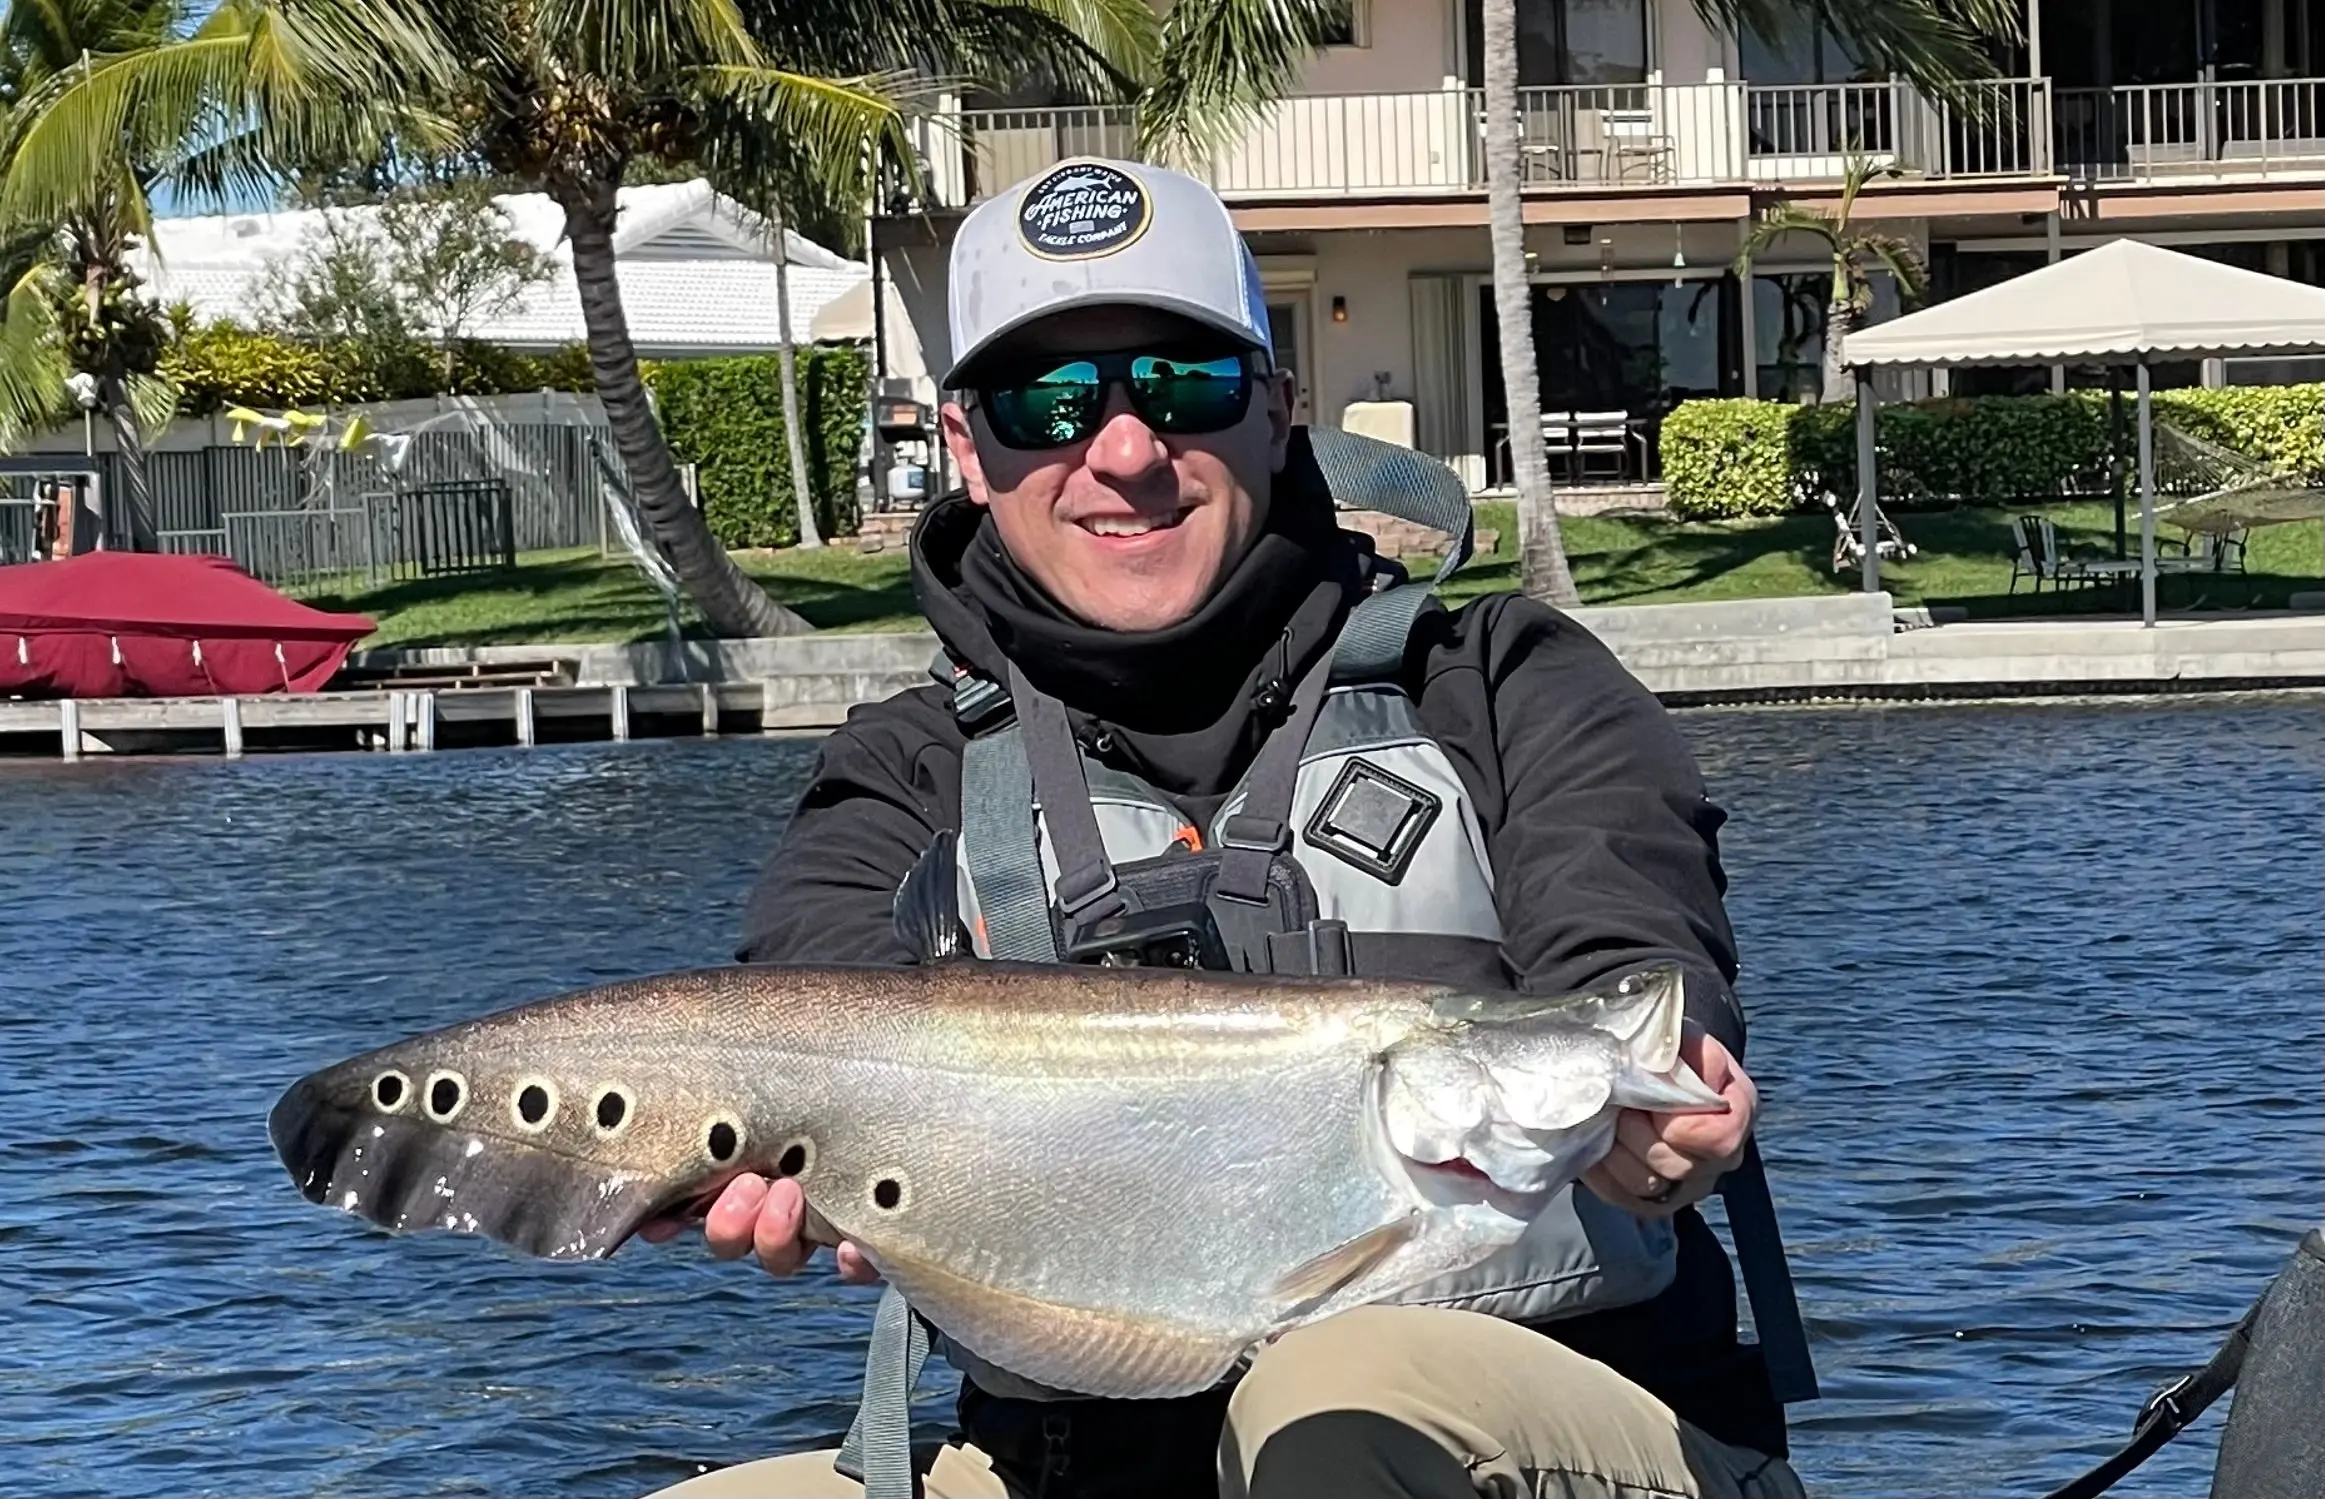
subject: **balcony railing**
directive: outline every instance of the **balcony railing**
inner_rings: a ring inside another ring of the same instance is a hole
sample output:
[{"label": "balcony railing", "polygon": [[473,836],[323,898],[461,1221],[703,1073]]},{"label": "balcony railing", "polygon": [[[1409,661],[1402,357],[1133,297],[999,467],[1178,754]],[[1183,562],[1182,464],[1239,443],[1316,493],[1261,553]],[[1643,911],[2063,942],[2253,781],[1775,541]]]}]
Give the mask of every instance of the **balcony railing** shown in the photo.
[{"label": "balcony railing", "polygon": [[[1592,189],[1838,180],[1857,150],[1916,175],[1949,178],[2037,174],[2049,171],[2048,87],[2041,79],[1983,83],[1977,109],[1934,104],[1901,84],[1850,84],[1765,88],[1729,82],[1520,89],[1522,179],[1528,187]],[[1482,90],[1443,90],[1424,93],[1302,96],[1271,104],[1237,143],[1202,160],[1177,163],[1231,199],[1326,199],[1361,195],[1473,194],[1485,186]],[[1132,156],[1135,134],[1128,110],[1113,106],[958,112],[921,125],[918,137],[933,205],[963,207],[1074,155]]]},{"label": "balcony railing", "polygon": [[2082,180],[2223,180],[2325,172],[2325,79],[2293,79],[2134,86],[2102,89],[2060,89],[2056,101],[2056,158],[2060,172]]}]

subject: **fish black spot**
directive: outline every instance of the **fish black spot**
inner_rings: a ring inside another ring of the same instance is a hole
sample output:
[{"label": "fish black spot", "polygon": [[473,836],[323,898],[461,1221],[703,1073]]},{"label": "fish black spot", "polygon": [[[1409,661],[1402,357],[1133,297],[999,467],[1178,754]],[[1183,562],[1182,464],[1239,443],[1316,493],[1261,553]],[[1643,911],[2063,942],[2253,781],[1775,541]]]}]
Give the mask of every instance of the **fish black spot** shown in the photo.
[{"label": "fish black spot", "polygon": [[893,1210],[900,1206],[903,1199],[902,1183],[892,1178],[884,1178],[876,1183],[873,1190],[873,1201],[882,1210]]},{"label": "fish black spot", "polygon": [[706,1141],[708,1151],[713,1160],[723,1163],[733,1158],[739,1146],[739,1138],[734,1125],[723,1118],[710,1123]]},{"label": "fish black spot", "polygon": [[594,1112],[597,1125],[601,1131],[609,1133],[620,1130],[629,1114],[629,1098],[620,1088],[609,1087],[600,1093],[596,1101]]},{"label": "fish black spot", "polygon": [[465,1079],[458,1073],[448,1071],[437,1073],[430,1078],[423,1102],[428,1115],[438,1122],[448,1122],[460,1112],[466,1101]]},{"label": "fish black spot", "polygon": [[373,1093],[375,1103],[381,1110],[391,1112],[400,1108],[405,1099],[408,1081],[401,1072],[388,1071],[382,1073],[374,1080]]},{"label": "fish black spot", "polygon": [[780,1175],[787,1177],[798,1176],[805,1170],[809,1159],[809,1151],[806,1142],[794,1142],[784,1150],[778,1162],[777,1170]]},{"label": "fish black spot", "polygon": [[552,1104],[548,1090],[539,1084],[528,1084],[519,1091],[516,1100],[516,1109],[520,1121],[528,1125],[539,1125],[547,1119]]}]

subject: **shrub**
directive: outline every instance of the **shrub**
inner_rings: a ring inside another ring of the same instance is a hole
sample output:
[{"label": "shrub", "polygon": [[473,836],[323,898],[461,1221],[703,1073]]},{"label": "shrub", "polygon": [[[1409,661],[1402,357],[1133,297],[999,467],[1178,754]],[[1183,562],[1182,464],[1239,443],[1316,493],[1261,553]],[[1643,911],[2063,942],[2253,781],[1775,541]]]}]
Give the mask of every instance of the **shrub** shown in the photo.
[{"label": "shrub", "polygon": [[[786,546],[797,541],[797,516],[782,418],[780,377],[776,355],[766,354],[656,364],[648,372],[660,421],[677,458],[695,463],[702,504],[714,534],[727,547]],[[851,347],[812,346],[798,348],[796,370],[818,524],[826,536],[854,529],[854,472],[869,396],[869,364],[864,352]]]},{"label": "shrub", "polygon": [[587,392],[595,388],[585,347],[576,344],[547,355],[530,355],[472,342],[459,345],[453,378],[447,387],[438,353],[424,345],[382,346],[351,341],[309,342],[220,322],[182,331],[161,358],[159,372],[178,386],[180,413],[201,416],[234,405],[279,409],[427,397],[445,393],[473,395],[516,394],[546,389]]},{"label": "shrub", "polygon": [[[1952,398],[1880,407],[1876,436],[1884,504],[1908,509],[1944,505],[2006,505],[2103,490],[2111,436],[2108,397],[2102,392],[2081,391],[2063,395]],[[1685,403],[1664,420],[1661,443],[1667,504],[1686,519],[1775,514],[1820,506],[1827,495],[1851,495],[1857,487],[1854,404],[1802,407],[1776,402],[1721,399]],[[2154,397],[2160,420],[2263,462],[2288,465],[2310,475],[2325,474],[2325,385],[2170,391]],[[2125,461],[2132,461],[2131,398],[2126,397]]]}]

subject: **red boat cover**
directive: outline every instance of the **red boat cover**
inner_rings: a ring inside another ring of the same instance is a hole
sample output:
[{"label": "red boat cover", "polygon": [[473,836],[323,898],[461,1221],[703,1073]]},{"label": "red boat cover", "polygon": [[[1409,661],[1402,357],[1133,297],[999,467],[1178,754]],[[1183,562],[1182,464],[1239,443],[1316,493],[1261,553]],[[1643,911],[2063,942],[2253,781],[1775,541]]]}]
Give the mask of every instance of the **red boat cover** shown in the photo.
[{"label": "red boat cover", "polygon": [[337,672],[353,645],[376,627],[367,616],[316,611],[275,591],[220,556],[95,552],[63,560],[0,567],[0,695],[46,698],[214,696],[318,691]]}]

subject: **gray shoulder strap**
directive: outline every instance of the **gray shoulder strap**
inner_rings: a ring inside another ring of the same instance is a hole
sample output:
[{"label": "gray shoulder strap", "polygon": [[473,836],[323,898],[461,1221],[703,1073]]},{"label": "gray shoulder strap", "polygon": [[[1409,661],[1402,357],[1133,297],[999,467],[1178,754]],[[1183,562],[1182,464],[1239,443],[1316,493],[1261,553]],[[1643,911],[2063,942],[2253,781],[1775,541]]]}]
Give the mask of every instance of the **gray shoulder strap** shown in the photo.
[{"label": "gray shoulder strap", "polygon": [[1819,1399],[1820,1392],[1785,1255],[1771,1195],[1755,1138],[1748,1135],[1742,1162],[1722,1178],[1719,1188],[1772,1390],[1779,1403],[1790,1404]]},{"label": "gray shoulder strap", "polygon": [[865,1499],[917,1499],[910,1440],[910,1400],[928,1356],[930,1341],[927,1325],[911,1311],[902,1294],[890,1285],[880,1299],[868,1348],[863,1386],[855,1419],[834,1462],[835,1470],[862,1483]]},{"label": "gray shoulder strap", "polygon": [[985,925],[987,947],[994,958],[1051,963],[1059,959],[1040,859],[1032,774],[1020,725],[1014,724],[969,740],[963,749],[961,851],[968,861]]},{"label": "gray shoulder strap", "polygon": [[1337,682],[1392,676],[1402,663],[1412,627],[1433,591],[1469,560],[1474,544],[1474,512],[1466,487],[1447,465],[1409,449],[1335,429],[1317,428],[1309,431],[1310,450],[1335,502],[1373,509],[1444,532],[1454,538],[1432,581],[1398,584],[1361,602],[1352,612],[1335,647],[1332,675]]}]

